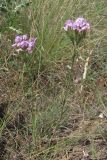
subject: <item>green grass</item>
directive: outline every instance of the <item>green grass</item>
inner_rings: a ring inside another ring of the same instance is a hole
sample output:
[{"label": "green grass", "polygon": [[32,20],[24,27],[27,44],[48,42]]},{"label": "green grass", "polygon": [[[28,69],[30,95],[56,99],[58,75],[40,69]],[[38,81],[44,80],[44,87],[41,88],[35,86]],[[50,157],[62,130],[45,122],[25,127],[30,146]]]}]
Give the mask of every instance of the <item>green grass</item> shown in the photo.
[{"label": "green grass", "polygon": [[[106,115],[107,111],[106,107],[107,103],[106,92],[107,94],[107,59],[106,42],[107,34],[106,23],[107,25],[106,16],[107,4],[106,0],[99,1],[95,0],[32,0],[32,4],[27,1],[18,1],[14,2],[5,0],[0,7],[0,159],[3,160],[36,160],[72,160],[82,159],[84,155],[83,151],[89,154],[90,159],[106,159],[107,154],[106,149],[107,138],[106,129],[107,116]],[[81,47],[76,48],[80,56],[74,65],[74,81],[72,81],[71,74],[71,70],[66,66],[71,64],[73,52],[73,46],[63,29],[65,21],[70,18],[74,20],[81,15],[91,23],[91,31],[83,43]],[[19,54],[14,51],[11,46],[13,43],[15,35],[19,33],[37,37],[37,41],[36,46],[32,54],[22,53]],[[77,80],[82,78],[84,69],[85,61],[91,50],[92,52],[88,67],[87,75],[85,81],[80,80],[80,82]],[[100,113],[104,113],[105,117],[101,119],[98,117]],[[80,94],[81,85],[83,85],[82,93]]]}]

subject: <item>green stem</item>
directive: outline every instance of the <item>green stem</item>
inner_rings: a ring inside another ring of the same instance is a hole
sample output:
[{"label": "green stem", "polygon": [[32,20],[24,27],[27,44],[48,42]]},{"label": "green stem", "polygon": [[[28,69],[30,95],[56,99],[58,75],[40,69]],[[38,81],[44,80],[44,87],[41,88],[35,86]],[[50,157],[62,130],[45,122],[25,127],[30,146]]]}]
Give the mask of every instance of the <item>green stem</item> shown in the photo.
[{"label": "green stem", "polygon": [[72,65],[71,63],[71,71],[72,73],[71,72],[72,76],[72,82],[73,84],[74,73],[74,69],[75,59],[77,55],[76,45],[74,45],[73,49],[73,53],[71,61]]},{"label": "green stem", "polygon": [[71,59],[71,68],[68,73],[68,81],[69,81],[68,85],[68,89],[70,89],[70,93],[72,91],[73,93],[75,89],[73,79],[74,81],[74,68],[75,60],[77,56],[77,48],[76,50],[77,46],[77,45],[74,44],[73,47],[73,51]]}]

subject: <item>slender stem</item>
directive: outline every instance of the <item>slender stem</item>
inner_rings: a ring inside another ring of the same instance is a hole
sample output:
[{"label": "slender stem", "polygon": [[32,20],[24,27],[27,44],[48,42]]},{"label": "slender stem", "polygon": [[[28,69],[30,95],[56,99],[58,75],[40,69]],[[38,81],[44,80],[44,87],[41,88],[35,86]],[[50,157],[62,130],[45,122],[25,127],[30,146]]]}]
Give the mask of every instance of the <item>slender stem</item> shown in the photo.
[{"label": "slender stem", "polygon": [[78,46],[74,45],[73,49],[73,53],[71,61],[72,65],[71,63],[71,70],[72,74],[71,72],[72,76],[72,82],[73,84],[74,74],[74,69],[75,59],[77,55],[77,52],[76,47]]},{"label": "slender stem", "polygon": [[[74,81],[73,83],[74,79],[74,67],[75,61],[77,54],[77,45],[73,45],[73,51],[71,59],[71,69],[68,74],[69,76],[69,86],[67,86],[72,89],[70,90],[74,92],[75,88],[74,85]],[[72,87],[70,87],[70,86],[71,86]]]}]

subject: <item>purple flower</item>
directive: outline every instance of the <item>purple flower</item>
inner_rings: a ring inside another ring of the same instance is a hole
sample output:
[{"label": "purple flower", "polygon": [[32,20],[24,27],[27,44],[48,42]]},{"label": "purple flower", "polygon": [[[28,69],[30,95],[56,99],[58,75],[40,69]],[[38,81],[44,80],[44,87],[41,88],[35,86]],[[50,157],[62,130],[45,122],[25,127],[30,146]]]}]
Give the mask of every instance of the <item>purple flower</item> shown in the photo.
[{"label": "purple flower", "polygon": [[87,31],[90,30],[90,24],[86,21],[87,20],[82,17],[80,17],[78,18],[74,21],[70,20],[70,19],[66,21],[65,26],[64,24],[64,29],[66,32],[68,37],[69,37],[73,44],[78,44],[85,38],[86,34]]},{"label": "purple flower", "polygon": [[31,38],[29,41],[27,51],[30,53],[32,53],[32,51],[35,45],[37,38]]},{"label": "purple flower", "polygon": [[18,43],[22,41],[22,36],[18,35],[17,37],[16,35],[15,42],[16,43]]},{"label": "purple flower", "polygon": [[19,47],[24,49],[24,48],[28,47],[28,42],[26,41],[22,41],[21,43],[20,41]]},{"label": "purple flower", "polygon": [[82,31],[86,31],[90,29],[90,24],[82,17],[78,17],[80,18],[77,18],[75,22],[74,22],[76,26],[77,31],[82,32]]},{"label": "purple flower", "polygon": [[69,19],[70,20],[67,20],[64,26],[64,30],[67,31],[70,29],[73,29],[73,21]]},{"label": "purple flower", "polygon": [[64,26],[64,30],[67,31],[72,30],[76,30],[80,32],[82,31],[86,31],[90,29],[90,25],[83,17],[79,17],[79,19],[78,17],[74,23],[72,20],[67,20]]},{"label": "purple flower", "polygon": [[33,48],[34,48],[37,38],[28,38],[28,36],[26,35],[17,35],[15,39],[15,42],[12,46],[12,47],[24,50],[29,51],[27,52],[32,53],[33,52]]},{"label": "purple flower", "polygon": [[33,42],[29,42],[28,47],[33,47],[35,43]]}]

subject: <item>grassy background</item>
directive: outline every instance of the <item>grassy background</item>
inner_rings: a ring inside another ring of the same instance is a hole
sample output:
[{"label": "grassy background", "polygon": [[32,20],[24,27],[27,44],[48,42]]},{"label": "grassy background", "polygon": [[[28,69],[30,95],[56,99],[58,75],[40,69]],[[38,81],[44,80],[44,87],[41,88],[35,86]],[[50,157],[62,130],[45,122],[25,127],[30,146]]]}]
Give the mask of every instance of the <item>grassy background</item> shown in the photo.
[{"label": "grassy background", "polygon": [[[107,98],[107,57],[106,44],[107,30],[106,28],[107,4],[106,0],[53,0],[32,0],[32,4],[27,1],[6,1],[6,0],[1,3],[0,10],[0,159],[9,160],[31,160],[72,160],[86,159],[84,152],[89,154],[89,159],[96,159],[102,160],[107,159],[107,155],[106,151],[107,147],[107,116],[106,110]],[[79,48],[79,53],[82,59],[79,58],[74,67],[75,72],[74,75],[74,82],[75,90],[72,89],[72,83],[70,77],[71,70],[66,66],[71,64],[71,59],[73,51],[73,46],[63,30],[63,27],[66,20],[70,18],[75,19],[81,15],[91,23],[91,32],[85,41],[82,47]],[[13,43],[15,35],[19,33],[37,37],[37,43],[35,49],[31,55],[24,53],[19,54],[15,53],[11,46]],[[82,83],[83,82],[79,81],[82,77],[85,61],[90,51],[92,51],[92,53],[89,64],[87,77],[84,83],[83,91],[80,95],[79,91]],[[104,114],[103,120],[98,117],[100,113]]]}]

